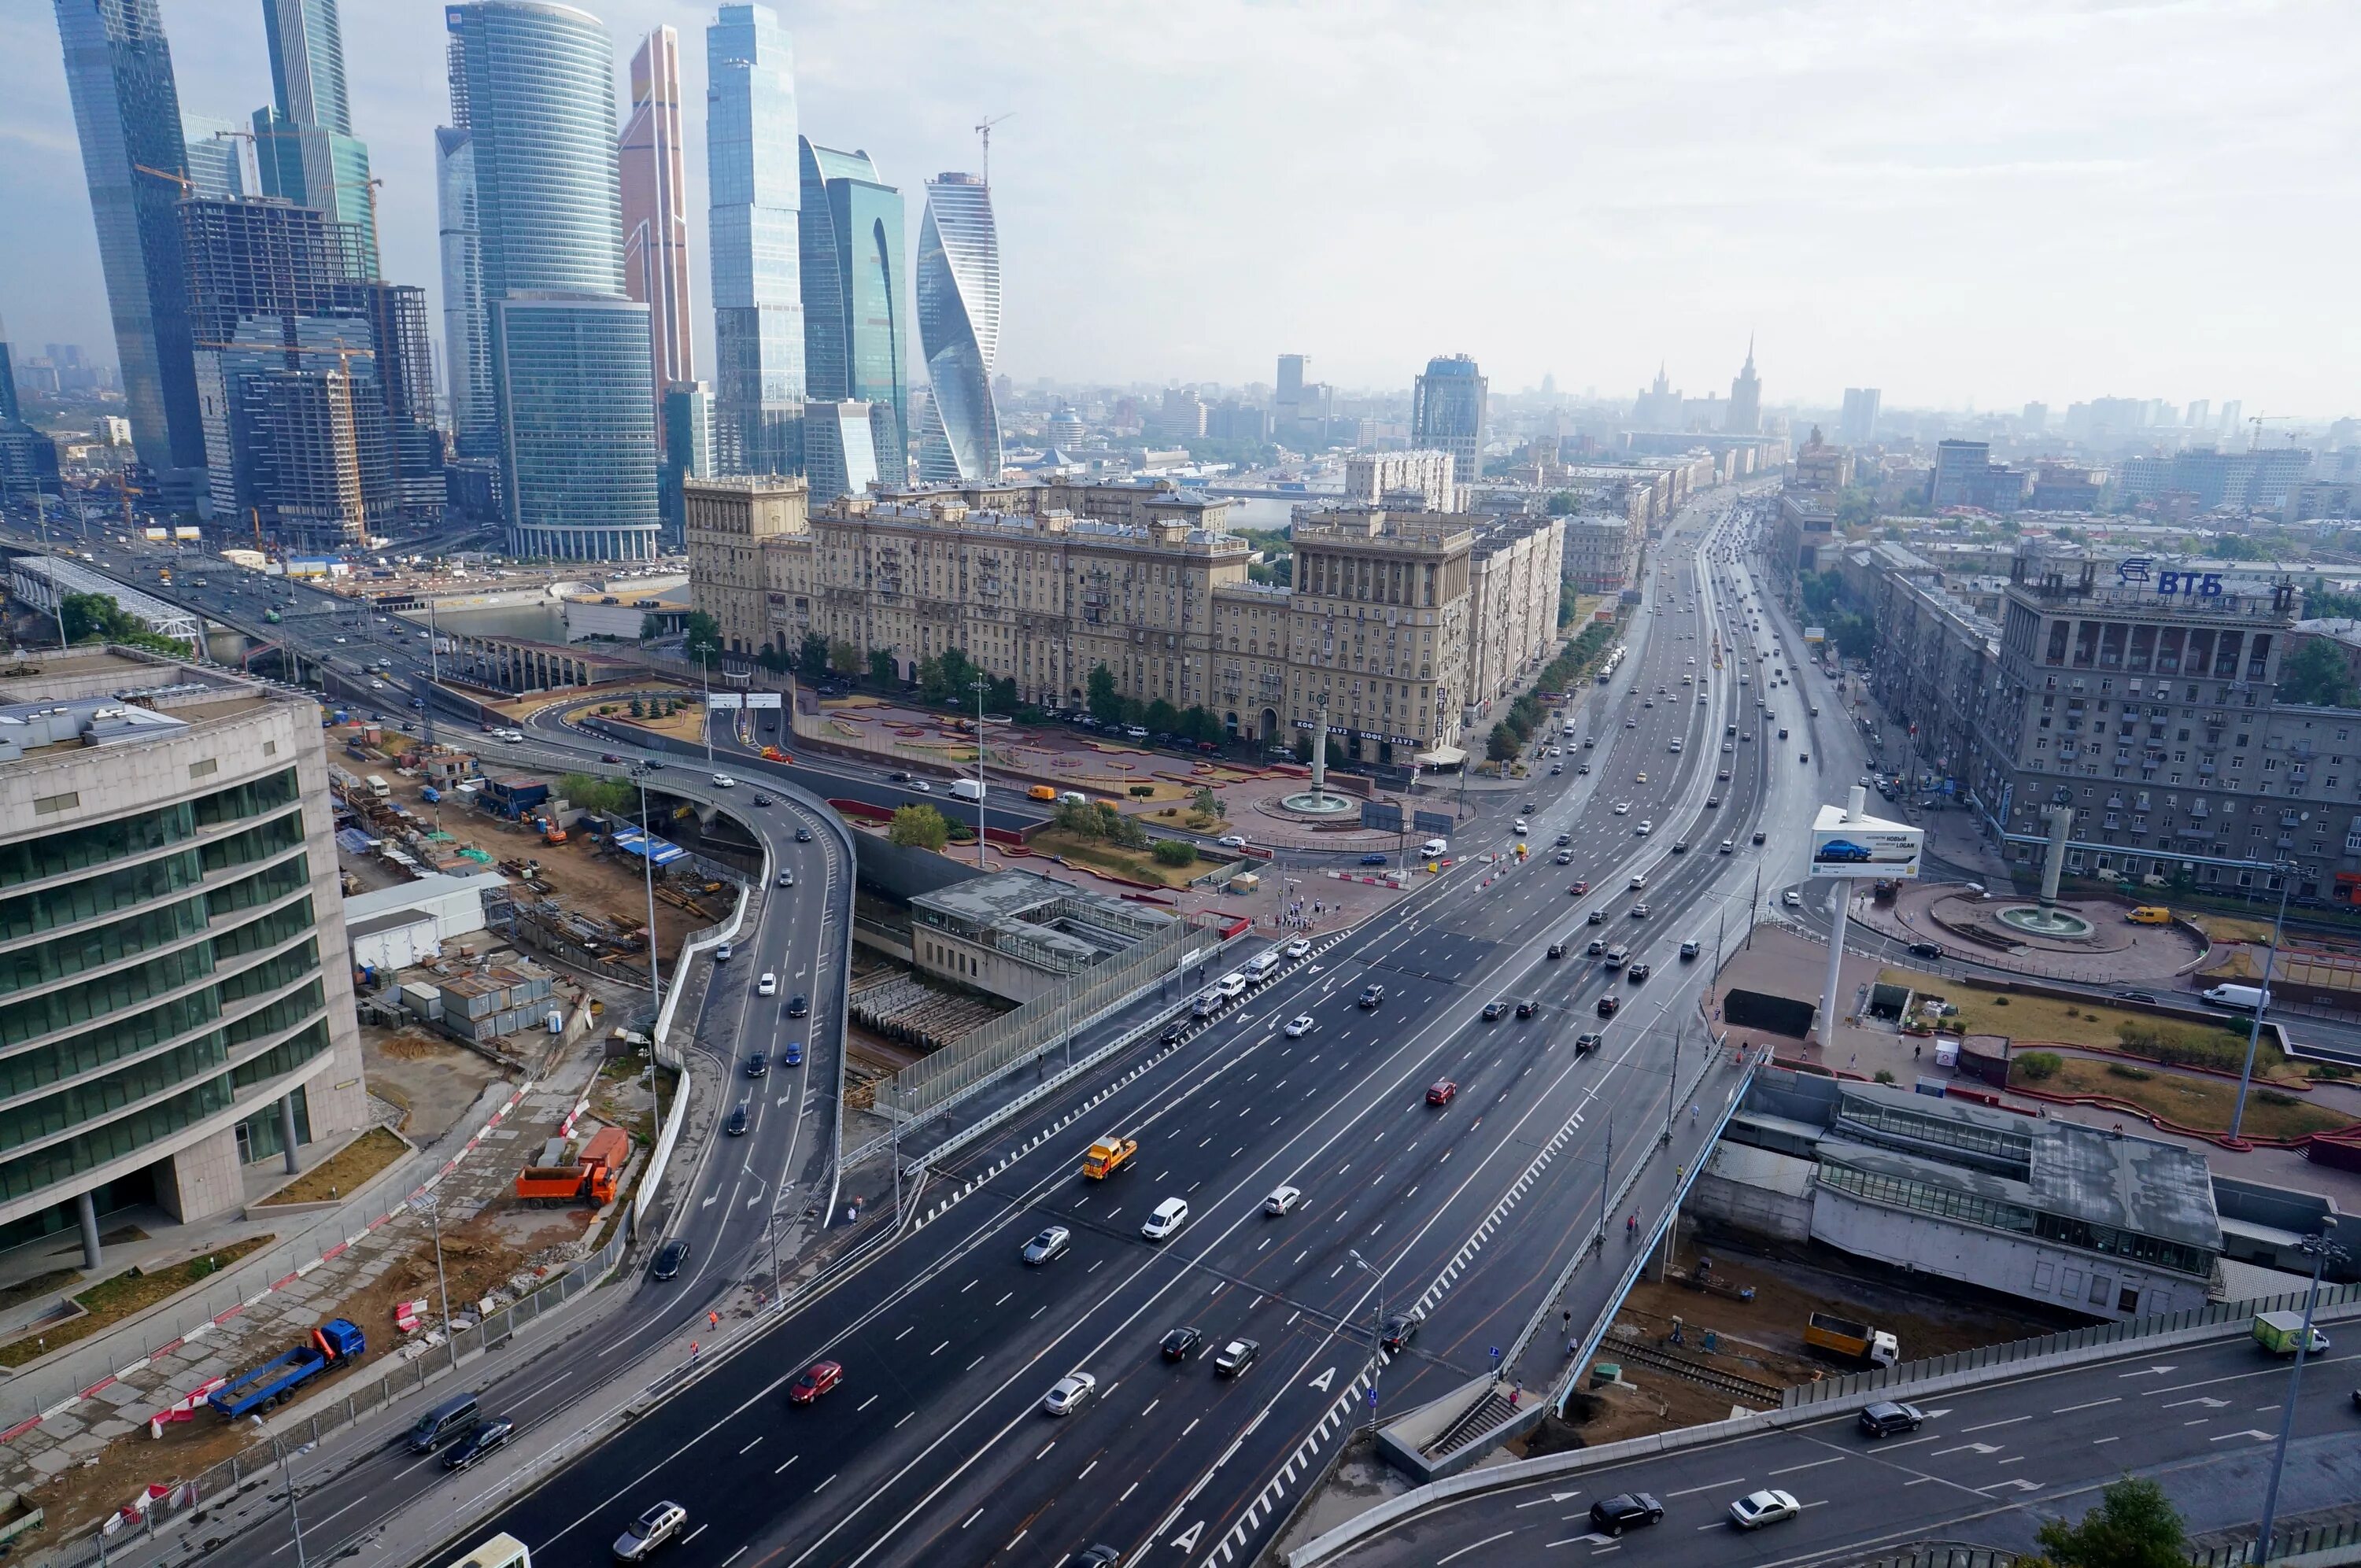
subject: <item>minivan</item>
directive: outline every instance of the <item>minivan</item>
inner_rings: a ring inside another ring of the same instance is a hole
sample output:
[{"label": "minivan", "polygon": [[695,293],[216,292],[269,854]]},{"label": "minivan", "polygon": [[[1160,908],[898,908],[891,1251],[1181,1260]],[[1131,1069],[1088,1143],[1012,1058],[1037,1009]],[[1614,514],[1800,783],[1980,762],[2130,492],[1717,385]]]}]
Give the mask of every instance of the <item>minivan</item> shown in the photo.
[{"label": "minivan", "polygon": [[2146,905],[2136,907],[2129,911],[2125,917],[2129,923],[2151,926],[2166,926],[2171,923],[2172,917],[2170,910],[2166,906]]},{"label": "minivan", "polygon": [[1177,1232],[1185,1223],[1189,1214],[1189,1207],[1183,1199],[1169,1198],[1160,1202],[1142,1226],[1141,1234],[1146,1239],[1160,1242]]},{"label": "minivan", "polygon": [[433,1453],[445,1442],[464,1432],[479,1415],[479,1404],[477,1393],[470,1391],[451,1396],[424,1413],[412,1428],[408,1441],[410,1451],[420,1455]]},{"label": "minivan", "polygon": [[1447,855],[1449,851],[1449,845],[1444,839],[1437,838],[1429,839],[1422,845],[1419,853],[1422,858],[1436,858]]},{"label": "minivan", "polygon": [[1608,950],[1604,957],[1604,967],[1611,970],[1622,968],[1628,959],[1628,948],[1622,945],[1617,945]]}]

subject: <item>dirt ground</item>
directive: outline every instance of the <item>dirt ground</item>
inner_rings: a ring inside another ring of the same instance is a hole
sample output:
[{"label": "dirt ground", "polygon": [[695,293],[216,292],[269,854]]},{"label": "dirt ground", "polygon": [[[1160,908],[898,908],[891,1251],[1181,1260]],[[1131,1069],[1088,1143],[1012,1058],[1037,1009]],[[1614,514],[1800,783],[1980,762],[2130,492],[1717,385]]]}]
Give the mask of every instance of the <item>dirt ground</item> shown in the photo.
[{"label": "dirt ground", "polygon": [[331,1201],[351,1193],[409,1152],[401,1139],[382,1127],[371,1127],[327,1159],[313,1166],[256,1202],[253,1207]]},{"label": "dirt ground", "polygon": [[490,1061],[444,1038],[415,1028],[391,1029],[371,1025],[361,1029],[365,1069],[371,1091],[409,1113],[399,1129],[415,1143],[428,1145],[449,1130],[472,1104],[484,1087],[501,1075]]}]

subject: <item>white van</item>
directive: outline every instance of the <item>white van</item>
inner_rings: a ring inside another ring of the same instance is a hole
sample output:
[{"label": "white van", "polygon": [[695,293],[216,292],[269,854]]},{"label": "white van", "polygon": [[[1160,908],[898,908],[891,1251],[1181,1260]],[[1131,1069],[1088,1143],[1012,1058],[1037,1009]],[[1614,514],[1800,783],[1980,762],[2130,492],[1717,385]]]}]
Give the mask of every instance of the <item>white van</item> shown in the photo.
[{"label": "white van", "polygon": [[1422,858],[1437,858],[1448,855],[1449,846],[1446,840],[1439,838],[1427,839],[1421,847],[1419,852]]},{"label": "white van", "polygon": [[1238,971],[1232,971],[1220,978],[1214,984],[1213,989],[1225,1000],[1235,1000],[1244,995],[1247,988],[1247,981],[1246,975]]},{"label": "white van", "polygon": [[1147,1239],[1159,1242],[1166,1239],[1181,1228],[1189,1215],[1189,1207],[1183,1199],[1170,1198],[1161,1201],[1142,1226],[1141,1234]]},{"label": "white van", "polygon": [[1242,965],[1242,971],[1250,983],[1261,983],[1276,974],[1280,965],[1280,954],[1276,948],[1263,950]]}]

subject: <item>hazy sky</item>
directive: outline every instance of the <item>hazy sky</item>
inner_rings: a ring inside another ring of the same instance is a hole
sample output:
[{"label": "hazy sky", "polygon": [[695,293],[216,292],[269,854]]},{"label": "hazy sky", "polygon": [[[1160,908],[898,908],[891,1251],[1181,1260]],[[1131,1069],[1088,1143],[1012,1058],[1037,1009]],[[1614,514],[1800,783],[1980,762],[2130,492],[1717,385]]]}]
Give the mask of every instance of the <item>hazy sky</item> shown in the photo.
[{"label": "hazy sky", "polygon": [[[1539,382],[1627,395],[1664,362],[1690,393],[1726,389],[1753,331],[1768,401],[1833,401],[1848,383],[1882,386],[1888,405],[2063,403],[2097,395],[2244,400],[2246,412],[2353,412],[2361,334],[2352,302],[2361,144],[2361,6],[2351,0],[845,0],[780,9],[796,42],[801,129],[824,144],[865,148],[909,199],[906,245],[914,254],[926,176],[977,165],[976,120],[1005,112],[992,159],[1006,281],[1002,369],[1024,378],[1270,380],[1277,352],[1311,354],[1315,377],[1348,387],[1404,387],[1433,353],[1473,353],[1499,391]],[[51,5],[5,0],[0,21],[0,313],[17,341],[76,340],[115,357]],[[345,0],[354,119],[381,176],[387,275],[439,292],[430,145],[446,113],[440,7],[427,0]],[[186,111],[241,118],[269,97],[260,0],[161,0]],[[639,35],[666,21],[681,30],[699,336],[710,342],[704,267],[704,5],[604,0],[620,89]]]}]

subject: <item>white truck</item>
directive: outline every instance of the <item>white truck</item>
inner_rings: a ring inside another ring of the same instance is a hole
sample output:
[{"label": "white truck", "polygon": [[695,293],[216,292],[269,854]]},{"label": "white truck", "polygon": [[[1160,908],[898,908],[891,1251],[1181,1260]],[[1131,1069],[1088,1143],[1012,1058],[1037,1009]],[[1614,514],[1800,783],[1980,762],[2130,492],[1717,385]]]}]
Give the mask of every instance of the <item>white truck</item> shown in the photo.
[{"label": "white truck", "polygon": [[2268,994],[2263,988],[2232,984],[2224,984],[2202,992],[2202,1000],[2215,1006],[2244,1012],[2254,1012],[2268,1005]]},{"label": "white truck", "polygon": [[950,792],[953,797],[964,800],[978,801],[984,799],[986,795],[986,787],[983,781],[962,778],[954,781],[950,787]]}]

